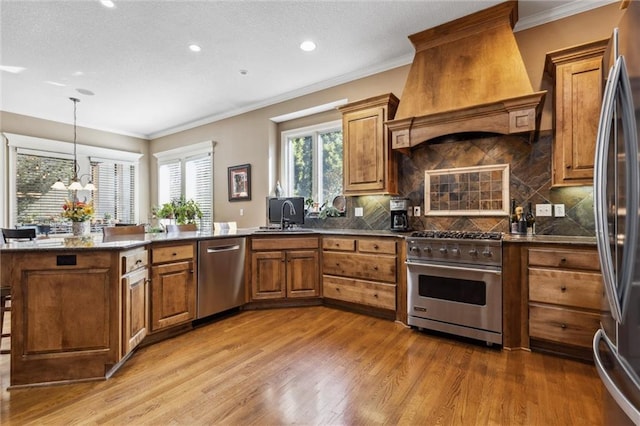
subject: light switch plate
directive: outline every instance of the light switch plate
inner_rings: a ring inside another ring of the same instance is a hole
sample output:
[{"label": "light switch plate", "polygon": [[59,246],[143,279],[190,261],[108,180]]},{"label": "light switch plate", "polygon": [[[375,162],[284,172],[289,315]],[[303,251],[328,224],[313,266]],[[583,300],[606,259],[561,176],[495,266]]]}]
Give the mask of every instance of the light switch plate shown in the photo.
[{"label": "light switch plate", "polygon": [[550,204],[536,204],[536,216],[541,216],[539,217],[548,216],[552,216],[552,205]]},{"label": "light switch plate", "polygon": [[362,217],[363,215],[363,207],[355,207],[354,215],[357,217]]},{"label": "light switch plate", "polygon": [[554,207],[554,213],[555,217],[565,217],[565,205],[563,204],[555,204]]},{"label": "light switch plate", "polygon": [[413,209],[413,215],[417,217],[421,215],[421,207],[419,206],[414,206]]}]

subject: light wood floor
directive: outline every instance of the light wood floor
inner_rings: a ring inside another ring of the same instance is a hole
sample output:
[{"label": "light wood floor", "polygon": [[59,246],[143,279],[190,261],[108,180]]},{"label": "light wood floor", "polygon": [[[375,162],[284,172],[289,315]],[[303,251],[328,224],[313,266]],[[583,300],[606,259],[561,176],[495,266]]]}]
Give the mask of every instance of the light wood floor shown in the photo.
[{"label": "light wood floor", "polygon": [[411,330],[397,323],[324,307],[306,307],[243,312],[164,342],[138,350],[119,372],[106,381],[8,391],[8,355],[0,358],[2,394],[0,424],[182,424],[269,425],[292,424],[369,425],[380,424],[403,425],[604,425],[601,399],[604,391],[593,365],[535,353],[511,352]]}]

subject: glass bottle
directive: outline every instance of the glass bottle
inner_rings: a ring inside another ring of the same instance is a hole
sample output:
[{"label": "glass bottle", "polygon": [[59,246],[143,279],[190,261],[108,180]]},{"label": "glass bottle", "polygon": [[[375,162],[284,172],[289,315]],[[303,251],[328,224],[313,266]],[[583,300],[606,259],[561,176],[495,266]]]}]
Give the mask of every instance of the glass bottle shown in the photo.
[{"label": "glass bottle", "polygon": [[517,223],[516,206],[516,202],[515,198],[511,198],[511,208],[510,225],[509,223],[511,233],[517,233]]},{"label": "glass bottle", "polygon": [[530,201],[528,204],[528,208],[526,213],[527,233],[529,235],[535,235],[535,217],[532,210],[532,204]]}]

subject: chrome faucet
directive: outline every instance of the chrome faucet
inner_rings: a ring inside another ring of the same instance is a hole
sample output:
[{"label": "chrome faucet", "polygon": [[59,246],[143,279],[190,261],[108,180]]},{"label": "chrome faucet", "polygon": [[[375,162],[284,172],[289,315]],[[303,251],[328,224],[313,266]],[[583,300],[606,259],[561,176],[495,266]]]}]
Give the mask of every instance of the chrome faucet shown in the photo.
[{"label": "chrome faucet", "polygon": [[284,222],[285,222],[284,218],[284,214],[285,206],[289,205],[289,215],[295,215],[296,213],[295,207],[291,201],[287,199],[283,202],[281,210],[281,218],[280,229],[282,230],[286,229],[284,227]]}]

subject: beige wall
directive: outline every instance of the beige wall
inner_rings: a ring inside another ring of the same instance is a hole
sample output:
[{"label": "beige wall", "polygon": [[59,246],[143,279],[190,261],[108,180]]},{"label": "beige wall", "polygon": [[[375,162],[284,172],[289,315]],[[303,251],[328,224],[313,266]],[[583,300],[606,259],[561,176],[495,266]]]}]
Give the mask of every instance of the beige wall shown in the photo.
[{"label": "beige wall", "polygon": [[[275,124],[270,118],[345,99],[352,101],[393,91],[398,97],[402,90],[409,67],[401,67],[395,69],[294,99],[234,117],[160,138],[151,141],[151,154],[165,150],[208,140],[216,141],[214,152],[214,216],[216,221],[237,221],[239,227],[249,227],[263,225],[265,221],[265,198],[272,192],[278,175],[279,134],[282,130],[310,125],[341,118],[338,110],[295,120],[295,125],[288,123]],[[227,190],[227,167],[247,163],[252,165],[252,201],[229,202]],[[155,157],[151,156],[151,184],[155,187],[157,167]],[[157,201],[157,194],[152,194],[153,203]],[[240,209],[244,209],[244,215],[240,216]]]},{"label": "beige wall", "polygon": [[[343,99],[353,101],[390,92],[401,97],[409,66],[394,69],[237,116],[155,139],[149,143],[144,140],[83,128],[79,133],[79,141],[89,145],[104,146],[144,153],[141,164],[142,188],[139,201],[142,208],[140,219],[144,221],[151,205],[157,205],[156,183],[157,179],[157,164],[153,153],[214,139],[217,143],[214,149],[214,220],[219,221],[237,221],[240,227],[258,226],[264,223],[265,211],[265,199],[273,190],[279,171],[279,135],[282,130],[300,127],[341,118],[337,111],[331,111],[285,123],[275,124],[271,118]],[[534,90],[548,90],[541,129],[552,129],[552,82],[543,75],[546,52],[608,37],[621,16],[616,3],[578,15],[515,33]],[[3,112],[0,118],[0,130],[51,139],[70,140],[71,126]],[[244,202],[229,202],[227,191],[227,167],[247,163],[252,165],[252,200]],[[144,185],[147,175],[149,186]],[[242,208],[245,215],[239,215]]]}]

